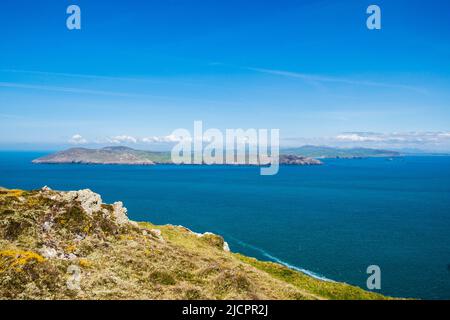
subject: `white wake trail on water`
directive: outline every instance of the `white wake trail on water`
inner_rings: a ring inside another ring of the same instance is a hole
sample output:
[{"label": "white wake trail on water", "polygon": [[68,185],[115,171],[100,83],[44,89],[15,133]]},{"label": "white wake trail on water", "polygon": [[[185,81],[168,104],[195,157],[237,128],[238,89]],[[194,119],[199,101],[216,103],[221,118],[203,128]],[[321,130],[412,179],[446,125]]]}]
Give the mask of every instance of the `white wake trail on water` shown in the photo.
[{"label": "white wake trail on water", "polygon": [[230,239],[242,246],[245,247],[249,248],[256,251],[260,253],[264,256],[271,260],[287,267],[294,270],[301,272],[318,280],[329,282],[337,282],[324,276],[308,270],[294,266],[276,257],[264,250],[253,245],[244,242],[231,236],[226,237]]}]

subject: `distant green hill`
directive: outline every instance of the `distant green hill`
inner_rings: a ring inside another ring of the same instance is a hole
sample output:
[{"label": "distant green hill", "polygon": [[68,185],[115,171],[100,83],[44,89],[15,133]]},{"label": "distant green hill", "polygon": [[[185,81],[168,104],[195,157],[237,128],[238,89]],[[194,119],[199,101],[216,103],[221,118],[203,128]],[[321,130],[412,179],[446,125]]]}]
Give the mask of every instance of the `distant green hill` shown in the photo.
[{"label": "distant green hill", "polygon": [[157,152],[138,150],[121,146],[115,147],[107,147],[100,149],[76,148],[72,148],[42,157],[33,161],[33,163],[48,163],[52,164],[67,163],[105,164],[118,164],[141,165],[149,165],[171,163],[171,156],[170,152]]},{"label": "distant green hill", "polygon": [[[159,152],[139,150],[121,146],[107,147],[99,149],[77,148],[73,148],[52,154],[33,160],[33,163],[42,164],[109,164],[132,165],[145,165],[172,164],[171,156],[171,152]],[[322,163],[316,159],[295,155],[284,154],[279,157],[280,164],[293,165],[319,165]]]},{"label": "distant green hill", "polygon": [[283,149],[282,153],[286,154],[290,154],[314,158],[354,158],[377,157],[396,157],[401,155],[399,152],[387,150],[378,149],[362,148],[339,148],[323,146],[315,146],[307,145],[303,147]]}]

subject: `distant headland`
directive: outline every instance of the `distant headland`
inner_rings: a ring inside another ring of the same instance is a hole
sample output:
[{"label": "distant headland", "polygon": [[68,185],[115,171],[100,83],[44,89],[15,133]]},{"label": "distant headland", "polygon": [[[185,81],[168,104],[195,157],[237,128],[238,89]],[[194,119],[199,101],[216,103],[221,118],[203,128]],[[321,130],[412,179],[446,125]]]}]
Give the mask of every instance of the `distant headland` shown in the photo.
[{"label": "distant headland", "polygon": [[290,148],[282,150],[284,154],[301,155],[301,156],[319,159],[330,158],[359,158],[382,157],[397,157],[402,155],[400,152],[388,150],[381,149],[365,148],[357,147],[359,148],[337,148],[335,147],[323,146],[306,145],[301,147],[295,148]]},{"label": "distant headland", "polygon": [[[170,152],[159,152],[139,150],[122,146],[117,146],[113,147],[107,147],[99,149],[77,148],[73,148],[52,154],[33,160],[34,164],[93,164],[116,165],[163,165],[173,164]],[[322,165],[321,161],[316,159],[294,154],[280,154],[279,163],[283,165]]]}]

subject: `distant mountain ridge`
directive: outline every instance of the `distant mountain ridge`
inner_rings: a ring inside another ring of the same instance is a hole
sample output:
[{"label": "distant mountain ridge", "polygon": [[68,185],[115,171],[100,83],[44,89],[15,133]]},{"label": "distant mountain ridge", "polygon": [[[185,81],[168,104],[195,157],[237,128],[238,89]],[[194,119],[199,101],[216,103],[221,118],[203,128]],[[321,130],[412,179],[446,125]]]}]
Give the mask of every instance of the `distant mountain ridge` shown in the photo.
[{"label": "distant mountain ridge", "polygon": [[[73,148],[52,154],[33,160],[34,164],[106,164],[129,165],[146,165],[169,164],[173,164],[170,152],[158,152],[138,150],[123,146],[115,146],[113,147],[107,147],[99,149],[77,148]],[[318,165],[323,164],[318,160],[298,155],[284,154],[280,156],[280,164],[291,165]]]},{"label": "distant mountain ridge", "polygon": [[324,146],[317,146],[307,145],[301,147],[295,148],[291,148],[283,149],[282,153],[286,154],[290,154],[314,158],[355,158],[378,157],[396,157],[401,156],[400,152],[388,150],[379,149],[363,148],[340,148]]}]

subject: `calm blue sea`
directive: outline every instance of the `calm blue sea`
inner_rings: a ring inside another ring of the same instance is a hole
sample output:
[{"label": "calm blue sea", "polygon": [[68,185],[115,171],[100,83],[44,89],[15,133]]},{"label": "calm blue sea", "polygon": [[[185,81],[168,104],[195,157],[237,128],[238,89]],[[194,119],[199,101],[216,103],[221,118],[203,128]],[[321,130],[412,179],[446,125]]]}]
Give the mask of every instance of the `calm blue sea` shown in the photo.
[{"label": "calm blue sea", "polygon": [[106,202],[123,201],[128,209],[130,217],[135,220],[147,220],[157,224],[183,225],[197,232],[211,231],[223,235],[229,243],[232,250],[267,260],[276,260],[314,273],[327,278],[365,287],[367,277],[366,268],[370,265],[379,265],[382,272],[382,293],[395,296],[440,299],[450,299],[450,157],[407,157],[390,160],[382,158],[346,160],[342,159],[326,160],[324,166],[302,167],[282,167],[277,176],[259,176],[259,168],[245,167],[149,166],[32,165],[30,161],[44,153],[14,152],[0,152],[0,186],[27,189],[39,188],[45,185],[61,190],[88,188],[101,194]]}]

